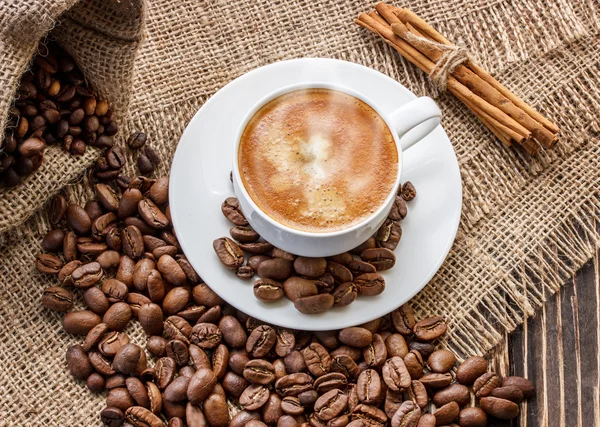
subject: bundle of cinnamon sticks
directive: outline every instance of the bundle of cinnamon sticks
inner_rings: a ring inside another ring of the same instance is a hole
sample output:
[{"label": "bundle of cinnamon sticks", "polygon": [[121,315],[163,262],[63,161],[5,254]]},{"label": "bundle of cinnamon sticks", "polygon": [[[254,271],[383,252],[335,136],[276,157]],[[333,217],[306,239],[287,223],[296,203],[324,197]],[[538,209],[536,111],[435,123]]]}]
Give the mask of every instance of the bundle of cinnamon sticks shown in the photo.
[{"label": "bundle of cinnamon sticks", "polygon": [[[457,54],[461,48],[454,45],[427,23],[409,10],[379,3],[371,13],[361,13],[355,23],[379,35],[400,54],[409,61],[431,76],[435,73],[444,72],[442,85],[468,107],[496,137],[508,146],[518,145],[522,147],[530,154],[536,154],[541,147],[552,147],[557,141],[558,127],[501,84],[485,70],[470,61],[465,53],[462,59]],[[452,60],[457,60],[458,65],[453,65]]]}]

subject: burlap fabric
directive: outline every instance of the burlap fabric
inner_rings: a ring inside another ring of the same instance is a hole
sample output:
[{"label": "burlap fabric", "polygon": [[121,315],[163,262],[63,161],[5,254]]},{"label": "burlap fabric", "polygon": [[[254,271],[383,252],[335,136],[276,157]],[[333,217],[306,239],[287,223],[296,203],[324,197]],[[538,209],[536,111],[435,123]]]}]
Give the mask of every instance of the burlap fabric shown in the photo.
[{"label": "burlap fabric", "polygon": [[[284,59],[306,56],[332,57],[362,63],[397,79],[419,95],[434,96],[444,111],[443,123],[457,152],[464,185],[463,215],[457,240],[448,258],[434,279],[412,302],[420,315],[445,313],[451,325],[445,344],[461,353],[484,353],[527,317],[590,257],[599,240],[595,222],[600,216],[600,148],[598,144],[600,91],[596,84],[600,69],[600,11],[595,0],[411,0],[404,3],[433,24],[452,40],[467,45],[480,62],[502,82],[561,125],[560,145],[533,160],[501,145],[455,98],[437,93],[426,77],[376,38],[351,23],[358,14],[374,5],[354,0],[269,2],[246,0],[222,3],[187,0],[155,0],[149,4],[146,39],[135,67],[134,82],[126,130],[145,129],[153,146],[166,158],[160,169],[164,173],[187,121],[210,95],[234,78],[258,66]],[[39,301],[42,289],[55,281],[36,273],[32,263],[47,223],[42,213],[5,237],[0,254],[0,320],[3,326],[0,336],[0,375],[1,417],[7,425],[96,425],[105,397],[93,395],[67,373],[63,354],[69,345],[79,340],[62,332],[59,315],[40,308]],[[73,201],[86,198],[85,182],[67,189]],[[131,336],[143,343],[139,330],[132,326]]]},{"label": "burlap fabric", "polygon": [[[0,135],[4,135],[7,118],[20,77],[27,69],[38,47],[38,41],[55,40],[71,54],[84,72],[90,84],[105,98],[110,100],[118,122],[126,108],[131,89],[134,59],[142,37],[143,0],[86,0],[79,2],[75,0],[10,0],[3,3],[0,9],[0,89]],[[83,156],[77,157],[70,155],[57,146],[51,146],[44,152],[44,162],[40,169],[30,176],[20,185],[11,189],[0,188],[0,232],[4,232],[22,223],[44,203],[67,184],[75,180],[99,156],[99,151],[89,146]]]}]

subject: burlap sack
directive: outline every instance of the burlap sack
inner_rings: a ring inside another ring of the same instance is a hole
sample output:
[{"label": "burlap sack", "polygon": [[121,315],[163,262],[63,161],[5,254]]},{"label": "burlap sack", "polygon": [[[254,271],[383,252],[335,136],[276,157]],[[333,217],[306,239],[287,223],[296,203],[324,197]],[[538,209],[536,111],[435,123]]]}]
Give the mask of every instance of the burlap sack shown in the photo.
[{"label": "burlap sack", "polygon": [[[84,0],[80,1],[72,0],[10,0],[2,5],[0,21],[0,94],[0,138],[3,138],[8,115],[19,80],[36,52],[39,40],[54,39],[73,56],[91,84],[103,98],[109,100],[118,122],[126,110],[130,93],[134,59],[141,40],[144,11],[144,0]],[[76,179],[99,156],[99,151],[90,146],[81,157],[72,156],[57,146],[51,146],[44,152],[44,162],[40,169],[13,188],[0,188],[0,233],[22,223],[62,187]]]},{"label": "burlap sack", "polygon": [[[600,88],[596,85],[600,69],[600,13],[597,2],[576,0],[410,0],[403,3],[432,23],[452,40],[464,43],[497,78],[541,111],[557,121],[562,128],[561,143],[533,160],[503,146],[455,98],[435,92],[425,76],[376,38],[351,23],[358,14],[374,6],[358,0],[272,2],[265,0],[245,0],[224,3],[190,0],[154,0],[149,6],[147,38],[135,67],[133,90],[125,130],[146,129],[151,145],[165,157],[159,173],[164,173],[185,125],[206,99],[230,80],[258,66],[279,60],[305,56],[326,56],[357,62],[389,74],[419,95],[433,95],[444,111],[443,123],[456,150],[464,185],[463,215],[457,240],[446,262],[428,286],[412,302],[420,315],[444,314],[451,324],[445,344],[460,353],[485,353],[528,316],[593,254],[599,238],[595,223],[600,217],[600,150],[597,119],[600,113]],[[0,324],[5,325],[0,332],[0,401],[0,418],[8,425],[99,425],[98,415],[105,396],[94,395],[67,373],[63,354],[69,345],[81,340],[63,333],[59,315],[43,309],[38,303],[43,289],[56,281],[36,272],[32,263],[47,225],[44,215],[37,215],[5,237],[0,252]],[[89,196],[83,183],[68,188],[71,200],[83,200]],[[135,341],[144,345],[143,336],[134,324],[128,330]]]}]

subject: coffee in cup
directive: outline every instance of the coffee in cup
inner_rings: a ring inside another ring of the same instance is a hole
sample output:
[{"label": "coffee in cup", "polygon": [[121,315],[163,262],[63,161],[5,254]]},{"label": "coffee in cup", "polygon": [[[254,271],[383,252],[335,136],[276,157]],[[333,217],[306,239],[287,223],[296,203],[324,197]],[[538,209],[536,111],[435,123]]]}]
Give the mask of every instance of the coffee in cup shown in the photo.
[{"label": "coffee in cup", "polygon": [[241,180],[252,200],[263,212],[277,222],[293,229],[315,233],[326,233],[347,229],[366,220],[380,208],[394,189],[398,171],[399,154],[394,137],[385,120],[367,103],[345,92],[327,88],[308,88],[288,92],[273,99],[264,105],[251,117],[242,133],[238,150],[238,161]]}]

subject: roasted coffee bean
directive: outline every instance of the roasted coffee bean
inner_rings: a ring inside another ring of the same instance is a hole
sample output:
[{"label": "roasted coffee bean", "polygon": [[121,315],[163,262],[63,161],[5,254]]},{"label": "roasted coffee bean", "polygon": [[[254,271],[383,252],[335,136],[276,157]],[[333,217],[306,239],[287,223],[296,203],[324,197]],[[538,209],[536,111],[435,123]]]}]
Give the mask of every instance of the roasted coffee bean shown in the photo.
[{"label": "roasted coffee bean", "polygon": [[246,388],[240,397],[239,400],[240,405],[246,410],[256,410],[260,408],[268,401],[270,394],[268,389],[264,386],[256,384],[252,384]]},{"label": "roasted coffee bean", "polygon": [[295,336],[291,330],[280,328],[276,330],[276,339],[275,350],[278,356],[285,357],[290,354],[293,350],[295,345]]},{"label": "roasted coffee bean", "polygon": [[339,285],[333,290],[332,295],[334,298],[334,306],[341,307],[348,306],[357,298],[358,294],[358,290],[355,284],[351,282],[347,282]]},{"label": "roasted coffee bean", "polygon": [[102,292],[106,295],[109,302],[114,303],[125,301],[128,294],[128,289],[126,285],[118,280],[114,279],[109,279],[102,282],[101,288]]},{"label": "roasted coffee bean", "polygon": [[241,376],[231,371],[227,371],[222,379],[222,385],[227,394],[238,400],[244,390],[249,386],[249,382]]},{"label": "roasted coffee bean", "polygon": [[293,271],[293,265],[291,261],[281,258],[272,258],[261,261],[257,269],[257,274],[262,278],[267,278],[278,281],[283,281],[287,279],[292,275]]},{"label": "roasted coffee bean", "polygon": [[172,257],[175,257],[178,251],[178,250],[175,246],[167,245],[166,246],[162,246],[153,250],[152,253],[155,259],[159,259],[160,257],[164,255],[168,255]]},{"label": "roasted coffee bean", "polygon": [[256,255],[265,254],[271,251],[273,247],[270,243],[266,242],[253,242],[251,243],[240,243],[239,246],[241,250],[247,253]]},{"label": "roasted coffee bean", "polygon": [[398,221],[403,219],[407,216],[408,212],[407,206],[404,199],[400,195],[396,195],[394,203],[388,217],[393,220]]},{"label": "roasted coffee bean", "polygon": [[283,397],[288,396],[294,396],[298,397],[301,393],[312,390],[313,386],[313,381],[311,376],[305,373],[300,372],[287,375],[276,381],[275,388],[278,394]]},{"label": "roasted coffee bean", "polygon": [[131,396],[138,405],[150,409],[150,403],[149,398],[146,387],[138,378],[133,377],[129,377],[126,381],[126,386],[127,390]]},{"label": "roasted coffee bean", "polygon": [[231,420],[229,426],[232,427],[243,427],[247,425],[252,421],[260,419],[260,412],[242,410],[235,415]]},{"label": "roasted coffee bean", "polygon": [[[105,155],[109,166],[111,169],[118,170],[122,168],[126,164],[126,159],[124,154],[122,148],[118,146],[115,146],[109,149],[108,149]],[[105,133],[109,134],[108,133],[105,126]],[[107,136],[112,136],[111,134]]]},{"label": "roasted coffee bean", "polygon": [[135,132],[131,134],[127,140],[127,146],[131,149],[136,150],[142,148],[145,144],[147,140],[147,136],[145,133],[141,132]]},{"label": "roasted coffee bean", "polygon": [[440,407],[436,410],[434,414],[436,418],[436,425],[447,425],[453,422],[458,417],[460,410],[459,405],[455,402],[450,402]]},{"label": "roasted coffee bean", "polygon": [[183,376],[179,376],[169,383],[169,385],[165,388],[164,393],[164,398],[168,401],[174,403],[184,401],[187,397],[187,391],[191,380],[187,377]]},{"label": "roasted coffee bean", "polygon": [[213,242],[213,247],[217,255],[222,263],[228,268],[233,270],[237,270],[244,262],[244,256],[242,251],[236,243],[232,240],[226,237],[221,238],[217,239]]},{"label": "roasted coffee bean", "polygon": [[427,361],[428,366],[430,370],[434,372],[441,373],[449,372],[454,366],[456,362],[456,356],[451,352],[445,349],[441,349],[433,352],[429,357]]},{"label": "roasted coffee bean", "polygon": [[285,413],[291,415],[300,415],[304,413],[305,408],[302,404],[297,397],[291,396],[285,396],[281,401],[281,410]]},{"label": "roasted coffee bean", "polygon": [[81,345],[74,345],[69,347],[66,353],[66,359],[68,368],[70,373],[76,378],[81,380],[85,380],[93,371],[92,366],[86,353],[83,349]]},{"label": "roasted coffee bean", "polygon": [[179,316],[170,316],[164,320],[164,329],[167,336],[171,339],[175,339],[183,341],[189,345],[189,337],[191,336],[193,329],[191,325],[183,318]]},{"label": "roasted coffee bean", "polygon": [[177,403],[173,403],[163,398],[163,404],[162,411],[168,419],[177,418],[185,418],[186,409],[186,405],[182,402]]},{"label": "roasted coffee bean", "polygon": [[427,342],[423,342],[412,340],[408,342],[408,347],[410,351],[414,350],[418,352],[419,352],[423,359],[424,358],[428,358],[433,352],[435,348],[434,348],[433,344]]},{"label": "roasted coffee bean", "polygon": [[419,379],[426,387],[433,389],[440,389],[448,386],[452,382],[452,378],[451,374],[447,373],[443,374],[433,373],[428,373],[424,375]]},{"label": "roasted coffee bean", "polygon": [[408,352],[408,347],[406,341],[402,335],[397,333],[389,335],[385,340],[388,357],[392,357],[397,356],[404,358]]},{"label": "roasted coffee bean", "polygon": [[368,366],[373,368],[377,367],[381,367],[387,358],[388,357],[387,350],[383,337],[379,334],[373,334],[373,339],[371,343],[363,349],[363,357],[365,362]]},{"label": "roasted coffee bean", "polygon": [[102,315],[108,310],[110,304],[108,300],[104,294],[98,287],[92,287],[85,290],[83,294],[83,299],[88,308],[93,312],[97,314]]},{"label": "roasted coffee bean", "polygon": [[419,420],[417,427],[432,427],[436,426],[436,419],[434,415],[432,414],[424,414]]},{"label": "roasted coffee bean", "polygon": [[42,305],[47,308],[54,311],[61,312],[66,312],[70,310],[73,306],[73,295],[67,290],[60,287],[54,286],[48,288],[44,290],[42,298]]},{"label": "roasted coffee bean", "polygon": [[120,256],[118,252],[113,250],[109,250],[104,252],[98,256],[96,260],[104,270],[109,270],[116,267],[120,266]]},{"label": "roasted coffee bean", "polygon": [[248,362],[245,367],[243,373],[244,378],[253,384],[267,385],[275,381],[275,369],[273,365],[266,360],[260,359],[256,359]]},{"label": "roasted coffee bean", "polygon": [[229,424],[229,413],[226,398],[218,394],[211,394],[205,401],[203,404],[203,408],[208,425],[216,427],[227,427]]},{"label": "roasted coffee bean", "polygon": [[462,427],[483,427],[487,426],[487,415],[481,408],[477,407],[470,407],[464,409],[460,411],[458,419],[459,425]]},{"label": "roasted coffee bean", "polygon": [[391,391],[401,391],[410,387],[411,383],[411,377],[407,368],[402,358],[396,356],[387,360],[382,367],[382,376],[385,383]]},{"label": "roasted coffee bean", "polygon": [[247,340],[247,335],[245,331],[242,326],[236,318],[232,316],[223,316],[219,322],[218,327],[222,334],[223,341],[230,347],[235,349],[244,347]]},{"label": "roasted coffee bean", "polygon": [[362,274],[369,273],[376,273],[376,268],[372,264],[365,262],[361,260],[352,260],[347,266],[354,276],[358,276]]},{"label": "roasted coffee bean", "polygon": [[142,256],[144,248],[142,234],[139,228],[134,225],[127,225],[121,232],[121,236],[122,246],[123,250],[128,257],[132,259],[136,259]]},{"label": "roasted coffee bean", "polygon": [[163,255],[158,259],[157,266],[158,271],[159,271],[164,279],[169,283],[175,286],[180,286],[185,284],[187,278],[180,266],[174,258],[169,255]]},{"label": "roasted coffee bean", "polygon": [[413,401],[407,401],[403,402],[397,411],[394,415],[391,421],[391,427],[417,427],[419,420],[421,417],[421,410]]},{"label": "roasted coffee bean", "polygon": [[330,274],[334,279],[335,283],[340,284],[353,281],[353,276],[349,269],[342,265],[332,261],[327,261],[326,272]]},{"label": "roasted coffee bean", "polygon": [[176,260],[184,272],[186,276],[188,281],[192,284],[196,284],[200,282],[202,280],[189,262],[186,258],[181,258],[181,257]]},{"label": "roasted coffee bean", "polygon": [[262,418],[263,422],[258,420],[254,420],[249,423],[249,427],[266,427],[268,423],[268,425],[276,425],[280,417],[284,415],[281,407],[282,403],[282,399],[275,392],[271,392],[267,401],[261,408]]},{"label": "roasted coffee bean", "polygon": [[124,421],[125,417],[124,413],[119,408],[113,407],[105,407],[101,412],[100,416],[103,424],[109,427],[118,427],[122,425]]},{"label": "roasted coffee bean", "polygon": [[411,350],[404,358],[404,362],[407,369],[412,379],[418,379],[422,377],[423,371],[423,365],[424,367],[423,359],[420,353],[415,350]]},{"label": "roasted coffee bean", "polygon": [[329,349],[333,349],[340,345],[340,340],[339,342],[338,337],[339,331],[314,331],[313,335],[325,348]]},{"label": "roasted coffee bean", "polygon": [[222,313],[221,306],[214,306],[209,309],[198,319],[197,323],[215,323],[215,324],[219,321],[222,316]]},{"label": "roasted coffee bean", "polygon": [[494,389],[490,392],[489,396],[505,399],[512,401],[516,403],[520,403],[523,399],[524,395],[521,389],[516,386],[503,386]]},{"label": "roasted coffee bean", "polygon": [[79,238],[77,244],[77,251],[83,255],[88,255],[97,256],[101,254],[107,250],[108,246],[104,243],[96,243],[98,242],[84,240],[85,238]]},{"label": "roasted coffee bean", "polygon": [[299,351],[293,351],[284,358],[284,364],[286,372],[289,373],[303,372],[307,370],[306,364],[302,355]]},{"label": "roasted coffee bean", "polygon": [[66,314],[63,318],[63,327],[66,332],[71,334],[85,336],[90,330],[101,322],[100,316],[91,311],[84,310],[80,311],[73,311]]},{"label": "roasted coffee bean", "polygon": [[363,251],[360,256],[363,261],[368,262],[373,265],[374,265],[378,272],[379,271],[388,270],[394,266],[396,259],[394,252],[388,249],[384,248],[371,248]]},{"label": "roasted coffee bean", "polygon": [[246,351],[254,357],[261,358],[267,355],[273,347],[276,341],[276,333],[274,329],[267,325],[262,325],[252,331],[248,338],[246,345]]},{"label": "roasted coffee bean", "polygon": [[49,218],[52,225],[57,226],[62,220],[65,216],[68,207],[68,203],[66,198],[62,194],[58,194],[60,195],[55,196],[50,203],[49,208]]},{"label": "roasted coffee bean", "polygon": [[410,386],[406,391],[410,400],[411,400],[416,404],[422,409],[425,409],[429,401],[429,399],[426,388],[421,382],[417,380],[412,380]]},{"label": "roasted coffee bean", "polygon": [[436,316],[424,319],[416,323],[413,329],[415,334],[418,339],[425,341],[431,341],[439,337],[445,333],[447,329],[447,326],[443,318],[439,316]]},{"label": "roasted coffee bean", "polygon": [[138,205],[143,198],[142,194],[140,190],[136,188],[127,188],[123,193],[119,202],[117,210],[117,215],[119,219],[123,219],[136,213],[138,209]]},{"label": "roasted coffee bean", "polygon": [[141,200],[138,204],[138,212],[141,218],[149,225],[154,228],[159,229],[163,229],[169,225],[169,221],[167,218],[153,201],[145,198]]},{"label": "roasted coffee bean", "polygon": [[357,378],[360,373],[360,371],[354,360],[348,356],[343,354],[332,356],[331,370],[335,372],[341,373],[348,378]]},{"label": "roasted coffee bean", "polygon": [[146,343],[146,349],[153,355],[157,357],[162,357],[166,355],[166,350],[167,340],[160,336],[150,336]]},{"label": "roasted coffee bean", "polygon": [[190,293],[188,289],[184,287],[175,287],[165,295],[162,304],[162,308],[165,315],[173,315],[182,310],[187,306],[190,300]]},{"label": "roasted coffee bean", "polygon": [[529,380],[525,378],[517,376],[512,376],[504,378],[502,382],[502,386],[515,386],[521,389],[521,390],[526,398],[534,397],[535,393],[535,389],[533,383]]},{"label": "roasted coffee bean", "polygon": [[368,239],[363,243],[350,251],[350,253],[357,255],[360,255],[364,250],[372,248],[376,248],[377,244],[376,241],[374,237],[371,237]]},{"label": "roasted coffee bean", "polygon": [[480,408],[488,414],[501,419],[510,419],[514,418],[518,415],[519,411],[519,405],[509,400],[499,398],[495,397],[482,397],[480,400]]},{"label": "roasted coffee bean", "polygon": [[212,349],[218,346],[222,338],[222,334],[220,330],[217,325],[210,323],[197,323],[193,328],[190,339],[192,343],[203,349]]},{"label": "roasted coffee bean", "polygon": [[46,234],[43,239],[41,245],[43,250],[52,252],[56,252],[62,249],[64,236],[64,232],[60,229],[53,229]]},{"label": "roasted coffee bean", "polygon": [[[247,265],[243,265],[238,268],[236,272],[236,276],[241,279],[243,280],[247,280],[251,279],[254,275],[254,271],[251,267]],[[282,293],[283,296],[283,290],[281,293]]]},{"label": "roasted coffee bean", "polygon": [[103,376],[97,373],[93,373],[86,379],[86,384],[89,390],[95,393],[101,393],[105,388],[105,381]]},{"label": "roasted coffee bean", "polygon": [[348,383],[348,381],[345,375],[341,373],[337,372],[331,372],[318,377],[314,382],[314,387],[320,395],[334,389],[338,389],[343,390]]},{"label": "roasted coffee bean", "polygon": [[154,382],[146,381],[146,390],[148,398],[149,404],[149,408],[153,413],[157,414],[161,411],[162,407],[162,397],[161,393],[159,389]]},{"label": "roasted coffee bean", "polygon": [[359,327],[352,327],[348,328],[342,329],[339,333],[338,337],[341,342],[348,345],[361,348],[365,347],[371,343],[373,335],[369,330]]},{"label": "roasted coffee bean", "polygon": [[453,401],[457,403],[460,407],[467,405],[470,401],[470,393],[469,389],[465,386],[457,383],[455,383],[448,386],[448,387],[436,392],[433,397],[433,401],[438,408],[448,403]]},{"label": "roasted coffee bean", "polygon": [[90,330],[87,335],[82,345],[83,349],[87,352],[91,351],[98,345],[100,341],[103,337],[106,332],[108,332],[108,326],[104,323],[100,323]]},{"label": "roasted coffee bean", "polygon": [[98,200],[92,200],[94,199],[87,201],[85,205],[84,204],[84,208],[92,220],[93,221],[94,221],[98,218],[104,213],[102,205]]},{"label": "roasted coffee bean", "polygon": [[153,259],[145,258],[138,261],[135,265],[133,273],[133,284],[137,290],[142,291],[147,290],[147,284],[148,278],[153,270],[155,269],[156,265]]},{"label": "roasted coffee bean", "polygon": [[367,369],[360,374],[357,380],[357,392],[360,402],[368,404],[377,404],[382,399],[384,391],[379,374],[374,369]]},{"label": "roasted coffee bean", "polygon": [[249,225],[245,217],[240,208],[237,198],[229,197],[222,203],[221,209],[226,218],[234,224],[238,226],[242,226]]},{"label": "roasted coffee bean", "polygon": [[380,274],[376,273],[368,273],[357,276],[354,282],[358,290],[359,295],[369,296],[373,296],[381,294],[385,288],[385,279]]},{"label": "roasted coffee bean", "polygon": [[229,358],[229,349],[224,344],[220,344],[213,352],[212,357],[212,369],[219,380],[224,376],[228,366]]},{"label": "roasted coffee bean", "polygon": [[119,204],[119,199],[115,191],[109,186],[103,183],[95,184],[95,192],[98,199],[104,209],[108,211],[113,212],[117,211]]},{"label": "roasted coffee bean", "polygon": [[146,369],[146,358],[145,353],[142,348],[135,344],[129,343],[121,347],[117,352],[113,361],[113,366],[117,371],[127,375],[139,376],[144,369]]},{"label": "roasted coffee bean", "polygon": [[125,415],[126,420],[135,427],[163,427],[164,425],[160,418],[154,414],[149,410],[140,406],[132,406],[126,410]]},{"label": "roasted coffee bean", "polygon": [[243,375],[243,370],[246,364],[249,360],[248,354],[245,349],[239,349],[230,351],[229,367],[232,371],[239,375]]},{"label": "roasted coffee bean", "polygon": [[55,274],[59,272],[63,266],[63,262],[56,256],[49,254],[39,254],[36,258],[36,269],[42,273]]},{"label": "roasted coffee bean", "polygon": [[187,364],[189,360],[189,355],[188,346],[183,340],[173,339],[167,342],[166,351],[167,357],[169,357],[176,361],[177,366],[183,366]]},{"label": "roasted coffee bean", "polygon": [[68,225],[79,235],[86,235],[90,233],[92,224],[92,221],[87,212],[80,206],[76,204],[70,204],[66,211],[66,217]]},{"label": "roasted coffee bean", "polygon": [[[395,392],[387,389],[384,404],[384,411],[387,416],[391,419],[399,409],[403,402],[403,397],[402,392]],[[409,399],[416,403],[412,397],[409,388],[408,393]],[[428,402],[428,397],[425,392],[426,405]],[[425,388],[421,385],[423,389]]]},{"label": "roasted coffee bean", "polygon": [[325,274],[326,269],[327,265],[327,260],[324,258],[317,258],[299,257],[294,260],[293,266],[296,273],[302,276],[309,278],[317,278]]},{"label": "roasted coffee bean", "polygon": [[103,322],[107,324],[111,330],[116,331],[120,331],[124,330],[132,316],[132,311],[130,307],[127,303],[123,302],[118,302],[111,305],[105,313],[103,317]]},{"label": "roasted coffee bean", "polygon": [[486,372],[476,379],[473,385],[473,392],[477,397],[481,398],[489,395],[493,389],[501,386],[502,380],[495,374],[490,372]]},{"label": "roasted coffee bean", "polygon": [[176,362],[171,358],[167,357],[163,357],[158,359],[156,363],[154,368],[155,374],[155,381],[160,389],[163,390],[172,382],[175,376],[176,370]]},{"label": "roasted coffee bean", "polygon": [[96,371],[105,376],[113,375],[117,372],[111,367],[111,362],[98,352],[90,352],[88,355],[90,362]]},{"label": "roasted coffee bean", "polygon": [[295,276],[288,278],[284,283],[283,287],[286,297],[292,301],[295,301],[300,298],[308,296],[313,296],[319,294],[316,286],[312,280],[302,278]]},{"label": "roasted coffee bean", "polygon": [[298,298],[294,303],[295,308],[299,311],[304,314],[315,314],[324,313],[332,307],[334,303],[334,297],[329,294],[318,294],[320,295],[309,296]]},{"label": "roasted coffee bean", "polygon": [[[375,236],[378,246],[392,251],[395,250],[399,243],[402,235],[402,230],[401,226],[399,222],[388,218],[381,227],[380,227]],[[376,269],[381,270],[379,267]]]},{"label": "roasted coffee bean", "polygon": [[144,304],[149,304],[153,302],[147,297],[139,293],[131,292],[127,295],[126,301],[132,309],[133,315],[137,317],[139,313],[139,308]]},{"label": "roasted coffee bean", "polygon": [[81,261],[74,260],[67,263],[59,270],[58,275],[58,279],[61,284],[65,286],[73,286],[72,275],[73,271],[82,265]]},{"label": "roasted coffee bean", "polygon": [[168,191],[169,181],[168,177],[162,177],[157,179],[155,183],[150,187],[148,194],[149,198],[155,203],[160,206],[166,204],[168,201]]},{"label": "roasted coffee bean", "polygon": [[413,184],[409,181],[406,181],[401,187],[401,193],[400,191],[401,196],[405,201],[409,201],[413,200],[416,196],[416,190]]},{"label": "roasted coffee bean", "polygon": [[354,259],[351,253],[349,252],[344,252],[344,253],[328,257],[327,256],[327,261],[332,261],[347,267]]},{"label": "roasted coffee bean", "polygon": [[123,332],[107,332],[102,338],[98,344],[98,349],[102,355],[110,357],[115,356],[118,351],[124,346],[129,343],[129,338],[127,334]]},{"label": "roasted coffee bean", "polygon": [[314,410],[317,418],[318,418],[322,421],[328,421],[338,416],[341,412],[345,410],[348,401],[348,397],[339,389],[333,389],[319,397],[315,403]]},{"label": "roasted coffee bean", "polygon": [[249,225],[242,226],[237,226],[230,229],[230,234],[232,238],[241,243],[249,243],[256,242],[260,238],[259,234]]},{"label": "roasted coffee bean", "polygon": [[193,298],[197,305],[203,305],[208,307],[212,307],[223,304],[224,300],[218,296],[215,292],[211,290],[209,286],[204,283],[200,283],[193,288]]}]

